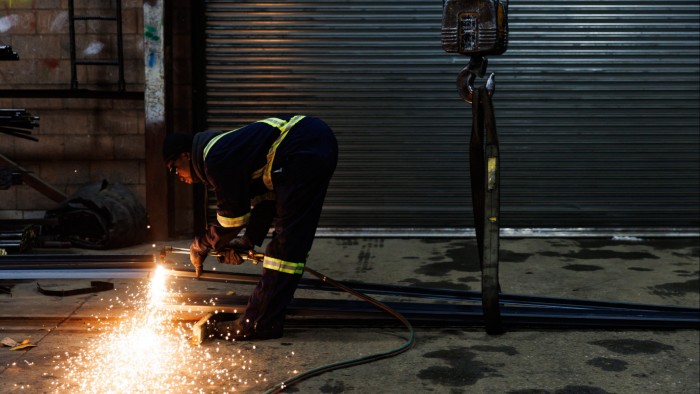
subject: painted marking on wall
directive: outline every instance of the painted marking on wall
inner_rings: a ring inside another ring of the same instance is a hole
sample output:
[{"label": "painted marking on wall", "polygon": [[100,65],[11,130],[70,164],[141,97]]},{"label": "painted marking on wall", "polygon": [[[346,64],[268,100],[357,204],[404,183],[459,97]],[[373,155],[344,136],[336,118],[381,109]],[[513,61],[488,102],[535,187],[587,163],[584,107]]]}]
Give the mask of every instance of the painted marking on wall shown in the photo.
[{"label": "painted marking on wall", "polygon": [[17,24],[19,20],[19,16],[14,14],[12,15],[8,15],[0,18],[0,32],[3,33],[9,31],[13,26]]},{"label": "painted marking on wall", "polygon": [[160,38],[162,33],[163,7],[160,1],[144,2],[144,45],[145,79],[146,83],[145,92],[145,121],[147,126],[159,124],[164,121],[165,114],[164,101],[165,103],[164,90],[163,42]]},{"label": "painted marking on wall", "polygon": [[51,24],[50,30],[53,32],[60,32],[67,31],[68,27],[68,13],[67,11],[59,14],[54,19]]},{"label": "painted marking on wall", "polygon": [[88,45],[83,51],[83,54],[87,56],[96,55],[100,53],[103,49],[105,46],[103,43],[98,41],[99,42],[93,42]]}]

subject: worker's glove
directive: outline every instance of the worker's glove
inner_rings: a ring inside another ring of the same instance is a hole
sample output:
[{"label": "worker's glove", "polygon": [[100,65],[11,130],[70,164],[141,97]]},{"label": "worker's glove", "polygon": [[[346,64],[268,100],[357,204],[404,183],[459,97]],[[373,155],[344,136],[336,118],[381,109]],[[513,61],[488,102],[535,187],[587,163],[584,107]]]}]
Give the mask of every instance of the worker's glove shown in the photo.
[{"label": "worker's glove", "polygon": [[235,265],[239,265],[243,263],[243,260],[239,254],[235,249],[228,249],[221,250],[218,254],[217,258],[219,263],[226,264]]},{"label": "worker's glove", "polygon": [[243,236],[243,237],[236,238],[228,244],[228,248],[225,249],[219,252],[218,259],[219,263],[235,265],[239,265],[243,263],[243,259],[240,254],[246,255],[252,250],[254,246],[247,237]]},{"label": "worker's glove", "polygon": [[250,251],[254,249],[253,243],[245,236],[239,237],[234,239],[230,244],[232,248],[240,253],[246,254]]},{"label": "worker's glove", "polygon": [[199,238],[196,238],[190,246],[190,260],[195,269],[196,278],[200,278],[203,268],[203,262],[208,254],[209,252],[209,247],[203,246]]}]

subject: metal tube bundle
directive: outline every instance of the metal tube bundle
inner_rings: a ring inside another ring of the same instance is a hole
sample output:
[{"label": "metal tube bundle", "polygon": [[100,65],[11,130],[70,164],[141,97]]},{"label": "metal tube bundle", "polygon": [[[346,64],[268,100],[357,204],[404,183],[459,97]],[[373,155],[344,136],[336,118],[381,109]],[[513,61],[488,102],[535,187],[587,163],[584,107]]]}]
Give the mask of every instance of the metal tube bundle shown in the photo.
[{"label": "metal tube bundle", "polygon": [[[700,329],[700,309],[684,307],[556,298],[535,296],[500,294],[499,304],[503,325],[509,328],[528,327],[561,328],[601,328]],[[134,278],[149,276],[156,267],[155,255],[87,255],[57,254],[53,255],[16,255],[0,256],[0,279],[79,278]],[[336,282],[359,292],[412,299],[411,301],[385,302],[392,308],[407,318],[411,323],[426,326],[472,326],[485,324],[480,292],[353,282]],[[321,324],[386,324],[395,320],[366,302],[317,298],[296,298],[289,308],[290,322],[301,322]],[[206,303],[213,295],[182,294],[164,308],[206,312],[235,310],[241,313],[245,308],[245,297],[217,297],[216,307]],[[255,284],[261,278],[257,275],[204,271],[198,280]],[[304,278],[298,288],[325,291],[339,291],[322,280]],[[197,278],[192,270],[165,270],[172,277],[187,279]],[[420,302],[416,300],[433,300],[430,302]]]},{"label": "metal tube bundle", "polygon": [[[684,307],[556,298],[535,296],[500,294],[500,307],[503,325],[509,328],[538,327],[545,328],[682,329],[700,329],[700,309]],[[351,282],[338,282],[355,290],[367,293],[435,300],[441,303],[399,302],[384,302],[390,307],[406,317],[412,324],[426,326],[464,326],[485,325],[480,292],[424,288]],[[361,320],[363,326],[369,323],[387,324],[395,320],[368,304],[358,301],[296,298],[291,304],[288,311],[291,321],[321,324],[357,325]],[[172,309],[206,312],[222,311],[242,313],[245,309],[245,297],[216,297],[216,305],[208,305],[206,301],[212,299],[211,295],[182,294],[165,307]],[[260,279],[258,275],[214,272],[205,271],[198,280],[226,282],[255,283]],[[334,291],[339,290],[319,280],[302,278],[299,289]],[[195,278],[194,271],[172,270],[168,273],[174,277]]]}]

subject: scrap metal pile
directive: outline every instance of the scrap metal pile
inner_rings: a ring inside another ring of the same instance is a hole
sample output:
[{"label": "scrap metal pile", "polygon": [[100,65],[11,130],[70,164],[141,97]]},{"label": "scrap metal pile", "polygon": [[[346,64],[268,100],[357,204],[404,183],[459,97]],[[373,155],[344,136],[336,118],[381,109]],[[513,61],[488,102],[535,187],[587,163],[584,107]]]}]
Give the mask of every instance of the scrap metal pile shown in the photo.
[{"label": "scrap metal pile", "polygon": [[38,139],[31,135],[33,129],[39,126],[39,117],[29,113],[24,109],[0,109],[0,132],[8,135],[30,140],[34,141],[38,141]]}]

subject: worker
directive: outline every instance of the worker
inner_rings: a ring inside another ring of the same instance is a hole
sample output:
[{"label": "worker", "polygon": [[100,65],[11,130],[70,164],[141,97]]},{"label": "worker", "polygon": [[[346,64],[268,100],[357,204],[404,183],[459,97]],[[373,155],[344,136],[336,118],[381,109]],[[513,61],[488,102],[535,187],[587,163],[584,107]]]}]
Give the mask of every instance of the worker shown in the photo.
[{"label": "worker", "polygon": [[261,245],[272,227],[271,241],[266,246],[261,278],[250,296],[244,313],[232,320],[210,321],[206,330],[213,336],[229,340],[249,340],[278,338],[282,336],[286,311],[304,271],[305,262],[312,245],[328,186],[337,164],[338,147],[336,139],[330,127],[321,119],[309,116],[297,115],[273,117],[258,121],[232,131],[206,131],[193,134],[167,134],[163,144],[163,158],[169,171],[188,184],[203,182],[215,191],[217,203],[217,223],[209,225],[204,233],[196,236],[190,247],[190,259],[198,278],[202,273],[204,259],[211,250],[218,252],[219,263],[240,264],[242,260],[237,251],[248,250]]}]

